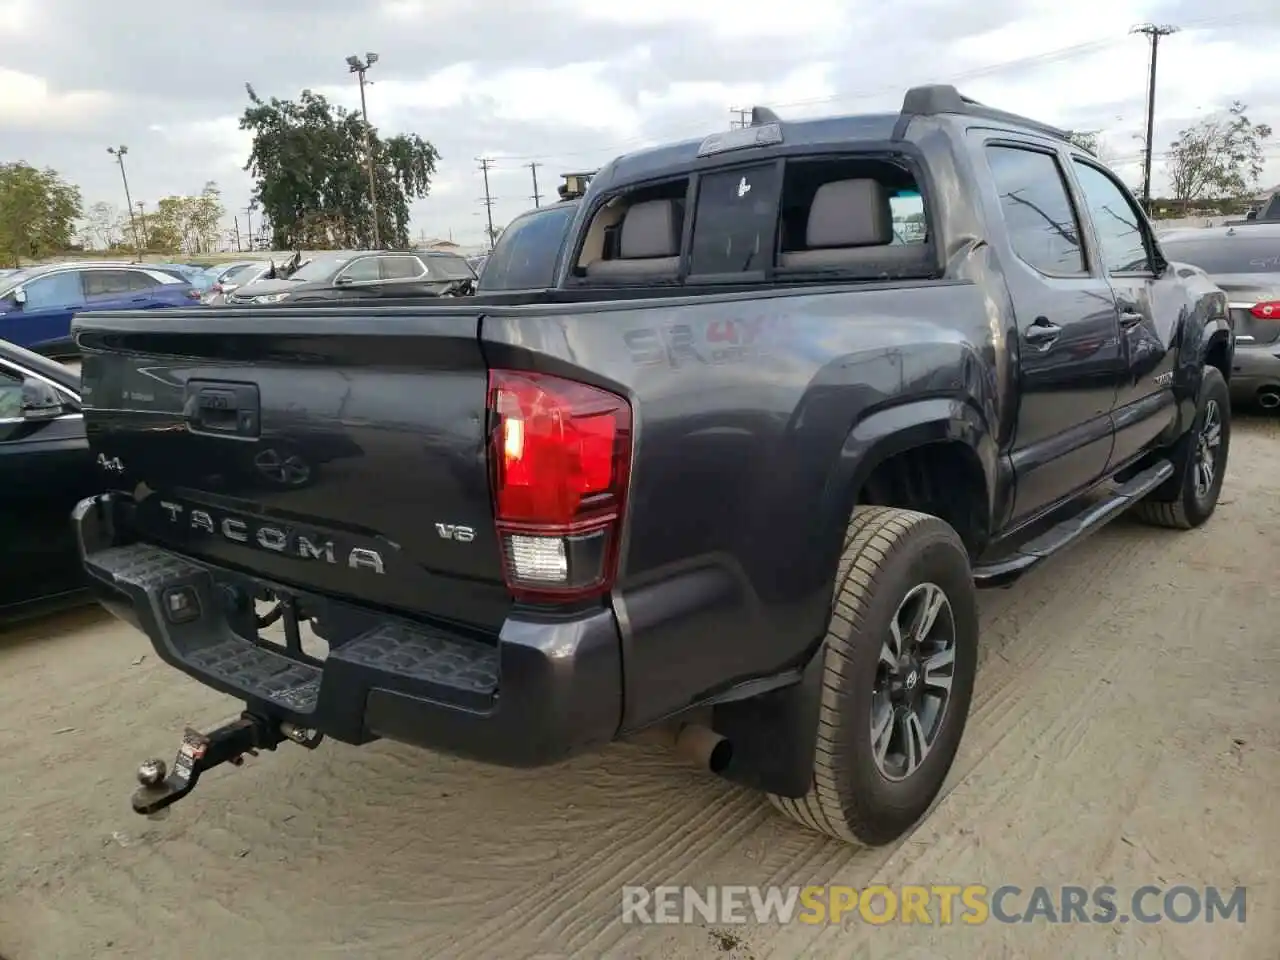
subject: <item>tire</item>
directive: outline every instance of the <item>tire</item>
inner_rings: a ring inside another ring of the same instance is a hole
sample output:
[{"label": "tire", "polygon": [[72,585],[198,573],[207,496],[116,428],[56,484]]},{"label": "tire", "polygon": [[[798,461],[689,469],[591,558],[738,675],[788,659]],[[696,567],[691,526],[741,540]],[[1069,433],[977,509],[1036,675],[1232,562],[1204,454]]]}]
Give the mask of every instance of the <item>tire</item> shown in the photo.
[{"label": "tire", "polygon": [[[913,511],[879,507],[857,507],[850,521],[837,574],[831,619],[820,656],[824,658],[812,784],[807,796],[797,799],[769,795],[774,806],[797,822],[844,841],[871,846],[885,845],[906,833],[930,807],[950,770],[967,720],[977,662],[978,624],[975,589],[966,550],[955,530],[938,518]],[[901,714],[894,711],[884,765],[878,762],[873,745],[872,717],[882,718],[896,695],[928,702],[946,668],[929,672],[914,666],[897,672],[897,694],[890,693],[892,675],[882,657],[882,649],[893,644],[893,625],[900,617],[905,624],[936,589],[948,601],[938,612],[926,649],[938,653],[948,618],[954,654],[949,696],[927,724],[933,735],[921,763],[900,780],[892,776],[906,771],[890,768],[905,744]]]},{"label": "tire", "polygon": [[[1220,494],[1228,458],[1231,428],[1231,408],[1229,388],[1221,372],[1215,367],[1205,367],[1192,426],[1175,445],[1172,458],[1175,474],[1171,481],[1137,504],[1133,512],[1143,522],[1162,527],[1187,530],[1200,526],[1213,514]],[[1206,448],[1212,452],[1212,477],[1207,484],[1200,483],[1203,452]]]}]

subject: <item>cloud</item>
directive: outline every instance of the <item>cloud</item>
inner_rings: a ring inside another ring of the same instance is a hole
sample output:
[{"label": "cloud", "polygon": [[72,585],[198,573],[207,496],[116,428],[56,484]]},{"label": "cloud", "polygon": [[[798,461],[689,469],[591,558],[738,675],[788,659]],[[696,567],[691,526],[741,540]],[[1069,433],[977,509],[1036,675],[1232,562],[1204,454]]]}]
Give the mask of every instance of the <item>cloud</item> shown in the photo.
[{"label": "cloud", "polygon": [[[788,117],[898,109],[907,86],[948,81],[982,101],[1075,129],[1100,130],[1123,175],[1134,183],[1145,110],[1147,45],[1129,29],[1143,20],[1176,23],[1184,29],[1161,43],[1155,181],[1163,186],[1160,157],[1179,129],[1239,99],[1249,103],[1252,118],[1280,127],[1280,93],[1270,52],[1280,44],[1280,13],[1272,0],[1034,0],[896,0],[892,5],[864,0],[623,0],[608,5],[593,0],[475,0],[447,5],[428,0],[377,0],[357,6],[343,0],[220,0],[194,7],[143,0],[114,5],[95,0],[0,0],[0,143],[29,162],[53,167],[80,184],[87,200],[119,201],[119,172],[103,151],[107,144],[128,143],[128,173],[135,200],[196,191],[210,178],[222,185],[229,209],[245,207],[252,186],[243,168],[250,142],[238,128],[247,80],[264,96],[294,97],[307,87],[351,109],[359,105],[358,87],[343,61],[351,53],[379,52],[367,92],[370,117],[382,133],[419,132],[443,156],[432,196],[413,205],[414,232],[480,242],[484,224],[479,156],[495,158],[489,174],[496,223],[504,223],[532,204],[534,173],[543,198],[552,197],[560,172],[594,167],[623,152],[671,139],[695,137],[728,127],[730,108],[766,104]],[[1280,182],[1280,147],[1271,147],[1266,183]]]},{"label": "cloud", "polygon": [[113,98],[108,92],[100,90],[54,90],[46,79],[0,66],[0,129],[35,130],[71,127],[96,114],[100,114],[113,106]]}]

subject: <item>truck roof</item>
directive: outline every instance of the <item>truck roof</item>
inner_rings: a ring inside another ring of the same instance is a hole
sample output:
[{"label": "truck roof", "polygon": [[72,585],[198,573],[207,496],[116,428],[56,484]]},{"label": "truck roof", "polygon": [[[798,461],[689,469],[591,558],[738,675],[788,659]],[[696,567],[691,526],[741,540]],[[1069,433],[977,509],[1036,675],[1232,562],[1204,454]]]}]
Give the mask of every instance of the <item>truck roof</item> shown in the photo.
[{"label": "truck roof", "polygon": [[791,152],[821,151],[855,142],[874,143],[901,139],[912,117],[949,115],[983,120],[992,124],[1062,140],[1069,140],[1068,132],[1033,119],[987,106],[961,94],[953,85],[935,84],[909,88],[899,112],[839,116],[783,121],[765,107],[753,108],[751,125],[744,129],[647,148],[622,155],[604,166],[593,179],[592,187],[608,189],[623,184],[656,178],[696,166],[705,157],[709,163],[723,162],[723,158],[733,152],[732,147],[708,152],[709,141],[716,138],[750,137],[750,130],[760,131],[768,142],[760,144]]}]

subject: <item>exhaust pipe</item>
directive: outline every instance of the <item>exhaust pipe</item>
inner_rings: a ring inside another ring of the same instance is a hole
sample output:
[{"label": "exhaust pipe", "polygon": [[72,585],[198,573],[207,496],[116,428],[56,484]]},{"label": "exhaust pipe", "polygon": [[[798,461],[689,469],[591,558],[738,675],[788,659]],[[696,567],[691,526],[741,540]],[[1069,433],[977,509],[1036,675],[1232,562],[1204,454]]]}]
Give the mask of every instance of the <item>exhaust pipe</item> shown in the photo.
[{"label": "exhaust pipe", "polygon": [[1267,387],[1260,390],[1257,396],[1257,400],[1261,407],[1268,410],[1275,409],[1280,406],[1280,387]]},{"label": "exhaust pipe", "polygon": [[717,774],[723,773],[731,763],[733,753],[730,741],[704,724],[691,722],[675,724],[665,724],[636,733],[626,738],[631,743],[658,745],[674,751],[678,755],[702,770]]},{"label": "exhaust pipe", "polygon": [[716,774],[724,773],[732,758],[732,747],[730,741],[708,727],[697,724],[685,724],[677,733],[674,744],[676,752],[700,768]]}]

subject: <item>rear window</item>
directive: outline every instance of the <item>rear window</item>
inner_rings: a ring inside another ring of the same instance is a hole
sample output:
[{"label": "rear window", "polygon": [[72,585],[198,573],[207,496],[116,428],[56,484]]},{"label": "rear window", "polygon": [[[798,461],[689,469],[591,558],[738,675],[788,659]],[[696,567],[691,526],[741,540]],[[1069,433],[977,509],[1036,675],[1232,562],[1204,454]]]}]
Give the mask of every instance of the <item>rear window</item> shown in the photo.
[{"label": "rear window", "polygon": [[571,206],[553,206],[524,215],[511,222],[504,231],[484,266],[479,288],[483,292],[494,291],[544,289],[554,285],[556,263],[576,210],[576,204]]},{"label": "rear window", "polygon": [[[1261,238],[1241,236],[1215,238],[1163,240],[1160,245],[1167,259],[1192,264],[1210,274],[1280,273],[1280,237]],[[1241,232],[1252,228],[1241,227]]]},{"label": "rear window", "polygon": [[453,256],[432,256],[423,258],[430,276],[434,280],[460,280],[475,279],[475,274],[464,258]]},{"label": "rear window", "polygon": [[762,269],[771,263],[781,186],[780,170],[776,162],[709,174],[700,179],[690,258],[689,273],[706,275],[735,274]]}]

